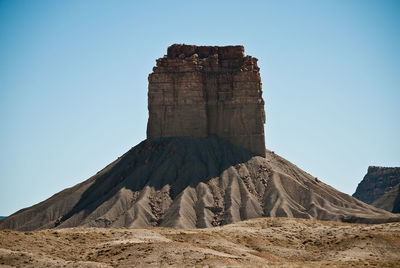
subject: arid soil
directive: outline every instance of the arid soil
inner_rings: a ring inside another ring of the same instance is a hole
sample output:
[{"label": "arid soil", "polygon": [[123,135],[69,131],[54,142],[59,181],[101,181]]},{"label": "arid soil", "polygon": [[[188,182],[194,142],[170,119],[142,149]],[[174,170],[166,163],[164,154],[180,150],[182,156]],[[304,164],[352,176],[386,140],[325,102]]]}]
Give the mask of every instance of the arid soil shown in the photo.
[{"label": "arid soil", "polygon": [[29,267],[112,267],[118,266],[161,267],[171,266],[178,267],[186,266],[197,267],[265,266],[272,267],[338,267],[355,266],[398,267],[400,260],[400,223],[370,224],[354,224],[335,222],[288,218],[259,218],[223,226],[203,229],[178,229],[157,227],[141,228],[76,228],[52,229],[29,232],[5,230],[0,231],[0,265],[6,266]]}]

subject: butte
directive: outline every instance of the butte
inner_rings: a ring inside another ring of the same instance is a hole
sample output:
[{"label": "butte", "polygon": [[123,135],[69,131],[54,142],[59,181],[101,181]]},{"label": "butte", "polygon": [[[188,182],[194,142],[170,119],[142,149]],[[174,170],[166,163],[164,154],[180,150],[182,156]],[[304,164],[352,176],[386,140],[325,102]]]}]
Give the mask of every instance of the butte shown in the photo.
[{"label": "butte", "polygon": [[0,222],[0,229],[32,230],[48,228],[60,228],[80,226],[95,227],[134,227],[161,226],[183,228],[199,228],[217,226],[257,217],[290,217],[364,223],[380,223],[400,220],[400,216],[374,207],[338,191],[265,148],[264,128],[265,118],[260,76],[256,57],[245,56],[243,46],[229,46],[223,47],[211,46],[171,45],[166,56],[157,60],[157,65],[149,76],[148,106],[149,114],[146,140],[137,145],[93,176],[79,184],[58,193],[43,202],[19,211]]}]

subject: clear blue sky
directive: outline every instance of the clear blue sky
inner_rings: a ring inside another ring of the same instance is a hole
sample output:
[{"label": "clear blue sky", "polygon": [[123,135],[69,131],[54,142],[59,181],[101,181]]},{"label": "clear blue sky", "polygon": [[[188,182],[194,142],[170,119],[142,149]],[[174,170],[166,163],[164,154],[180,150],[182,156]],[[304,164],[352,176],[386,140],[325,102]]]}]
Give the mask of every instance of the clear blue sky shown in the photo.
[{"label": "clear blue sky", "polygon": [[174,43],[205,45],[245,45],[245,53],[259,58],[267,118],[265,128],[267,148],[276,152],[323,181],[348,194],[352,194],[370,165],[400,166],[400,1],[353,1],[140,1],[2,1],[0,5],[0,215],[7,215],[43,200],[63,189],[85,180],[145,138],[147,116],[147,77],[158,58],[166,54],[167,47]]}]

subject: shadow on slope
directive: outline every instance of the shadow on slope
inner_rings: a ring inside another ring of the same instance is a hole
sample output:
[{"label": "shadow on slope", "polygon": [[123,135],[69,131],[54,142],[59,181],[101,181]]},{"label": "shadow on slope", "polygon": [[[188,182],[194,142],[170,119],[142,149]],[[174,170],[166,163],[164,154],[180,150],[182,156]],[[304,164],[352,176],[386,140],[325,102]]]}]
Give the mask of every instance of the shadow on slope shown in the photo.
[{"label": "shadow on slope", "polygon": [[168,185],[168,194],[172,201],[187,187],[195,187],[201,182],[205,183],[212,178],[217,177],[225,170],[240,163],[244,163],[256,155],[243,148],[235,146],[226,140],[215,137],[203,138],[179,137],[162,138],[149,141],[145,140],[123,155],[111,169],[96,179],[92,185],[82,194],[80,199],[72,209],[54,224],[57,226],[71,218],[73,215],[80,214],[79,218],[84,219],[108,200],[112,199],[122,188],[127,189],[134,193],[142,191],[147,185],[157,191]]},{"label": "shadow on slope", "polygon": [[388,212],[368,205],[325,184],[288,161],[271,152],[266,151],[266,158],[257,156],[245,149],[233,145],[228,141],[215,137],[206,138],[172,137],[142,142],[92,177],[81,183],[58,193],[43,202],[15,213],[0,222],[0,229],[32,230],[57,227],[59,228],[81,226],[104,227],[135,227],[160,226],[182,228],[204,228],[232,223],[247,219],[261,217],[290,217],[365,223],[378,223],[394,221],[400,221],[400,217]]}]

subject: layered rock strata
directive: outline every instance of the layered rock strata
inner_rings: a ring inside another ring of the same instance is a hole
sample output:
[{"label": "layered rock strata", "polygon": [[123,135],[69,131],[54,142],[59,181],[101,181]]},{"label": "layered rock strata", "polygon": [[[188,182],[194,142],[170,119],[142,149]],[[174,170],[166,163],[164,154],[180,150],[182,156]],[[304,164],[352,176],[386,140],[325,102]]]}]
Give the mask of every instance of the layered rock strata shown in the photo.
[{"label": "layered rock strata", "polygon": [[236,145],[247,149],[261,156],[265,156],[265,149],[264,126],[265,121],[264,104],[262,97],[261,80],[256,58],[249,56],[244,56],[244,46],[227,46],[223,47],[209,46],[176,45],[169,46],[167,55],[157,60],[157,65],[149,76],[148,106],[149,112],[149,117],[147,129],[147,138],[151,140],[156,138],[177,136],[206,137],[213,135],[229,140]]}]

